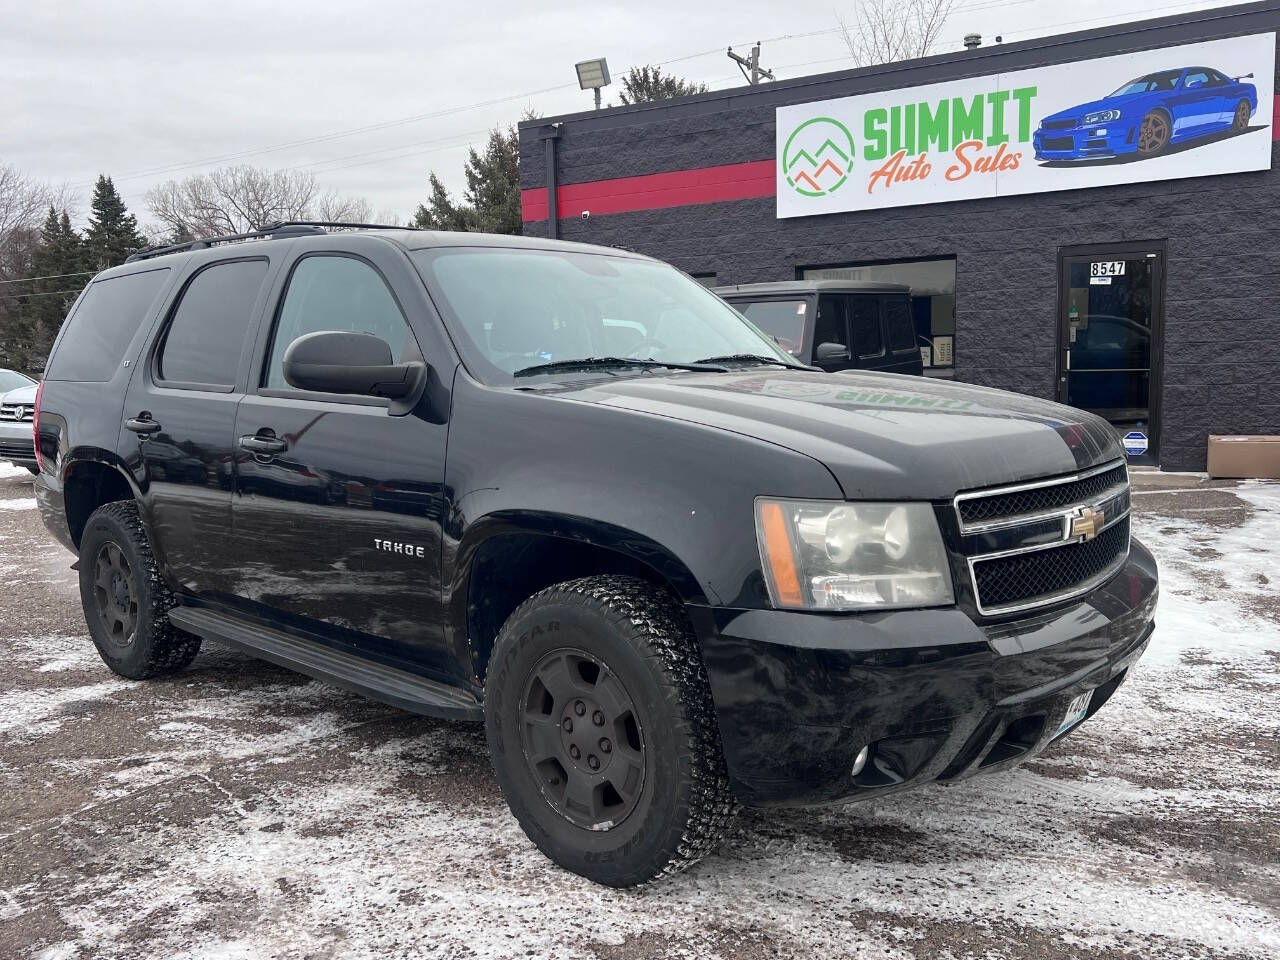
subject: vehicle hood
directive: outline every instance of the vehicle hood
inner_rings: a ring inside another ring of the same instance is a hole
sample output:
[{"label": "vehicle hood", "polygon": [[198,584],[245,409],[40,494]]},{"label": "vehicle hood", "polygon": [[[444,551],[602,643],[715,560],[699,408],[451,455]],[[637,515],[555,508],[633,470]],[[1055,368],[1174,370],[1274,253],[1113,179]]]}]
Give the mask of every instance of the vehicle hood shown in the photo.
[{"label": "vehicle hood", "polygon": [[[1124,457],[1116,433],[1106,421],[1084,411],[1014,393],[911,376],[870,372],[824,373],[756,369],[749,372],[721,374],[659,374],[561,386],[550,391],[563,398],[696,423],[772,443],[808,455],[827,466],[849,499],[945,499],[962,490],[1065,473]],[[786,490],[761,490],[762,494],[788,495]]]},{"label": "vehicle hood", "polygon": [[1041,120],[1041,125],[1052,121],[1072,119],[1078,120],[1091,113],[1109,109],[1119,109],[1123,112],[1126,108],[1135,109],[1148,100],[1159,96],[1158,93],[1146,92],[1111,96],[1077,105],[1047,116]]},{"label": "vehicle hood", "polygon": [[34,406],[38,384],[32,384],[32,385],[20,387],[14,389],[0,395],[0,402]]}]

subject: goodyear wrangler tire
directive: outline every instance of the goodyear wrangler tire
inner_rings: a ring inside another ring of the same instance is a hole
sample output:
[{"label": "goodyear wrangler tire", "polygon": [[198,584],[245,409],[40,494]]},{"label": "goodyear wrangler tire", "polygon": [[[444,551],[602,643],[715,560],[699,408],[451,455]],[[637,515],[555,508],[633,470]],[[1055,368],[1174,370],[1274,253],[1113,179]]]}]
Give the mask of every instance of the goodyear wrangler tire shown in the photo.
[{"label": "goodyear wrangler tire", "polygon": [[635,886],[683,869],[715,850],[731,826],[738,809],[728,784],[705,668],[678,601],[645,581],[619,576],[594,576],[551,586],[522,603],[501,628],[490,663],[485,690],[486,730],[492,761],[502,793],[525,833],[554,863],[599,883],[617,887]]},{"label": "goodyear wrangler tire", "polygon": [[176,602],[160,576],[135,504],[129,500],[105,504],[94,512],[87,521],[80,543],[79,583],[84,614],[92,638],[104,662],[116,673],[129,679],[144,679],[182,669],[192,661],[199,649],[201,639],[173,628],[166,615]]}]

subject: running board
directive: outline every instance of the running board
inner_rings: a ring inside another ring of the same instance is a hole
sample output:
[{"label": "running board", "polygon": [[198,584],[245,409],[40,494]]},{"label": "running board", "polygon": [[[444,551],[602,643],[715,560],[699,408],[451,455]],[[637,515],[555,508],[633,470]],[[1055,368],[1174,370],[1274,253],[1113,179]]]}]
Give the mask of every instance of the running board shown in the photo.
[{"label": "running board", "polygon": [[336,685],[411,712],[444,718],[477,721],[483,720],[482,708],[475,698],[453,687],[312,641],[305,640],[236,615],[206,608],[178,606],[171,609],[167,616],[175,627],[203,638],[222,641],[269,662]]}]

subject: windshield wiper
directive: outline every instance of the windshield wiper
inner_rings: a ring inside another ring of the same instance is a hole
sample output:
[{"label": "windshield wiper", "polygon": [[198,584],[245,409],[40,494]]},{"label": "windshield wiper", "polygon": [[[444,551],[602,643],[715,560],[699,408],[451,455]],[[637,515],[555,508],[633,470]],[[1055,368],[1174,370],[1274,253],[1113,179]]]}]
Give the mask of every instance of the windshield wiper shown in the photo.
[{"label": "windshield wiper", "polygon": [[742,353],[705,358],[696,362],[701,363],[720,364],[734,362],[753,362],[758,364],[777,365],[790,368],[811,370],[815,368],[802,364],[789,362],[773,357],[762,355]]},{"label": "windshield wiper", "polygon": [[513,376],[518,377],[580,369],[622,367],[664,368],[708,372],[727,372],[728,368],[712,362],[704,361],[685,363],[617,357],[589,357],[551,362],[526,367],[516,371]]}]

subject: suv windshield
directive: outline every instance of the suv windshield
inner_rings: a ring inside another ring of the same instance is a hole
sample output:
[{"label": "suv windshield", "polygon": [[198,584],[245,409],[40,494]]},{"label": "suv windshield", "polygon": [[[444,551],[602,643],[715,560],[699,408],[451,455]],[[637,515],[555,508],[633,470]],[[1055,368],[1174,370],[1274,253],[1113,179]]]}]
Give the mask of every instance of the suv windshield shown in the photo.
[{"label": "suv windshield", "polygon": [[[441,248],[414,251],[413,256],[432,292],[442,294],[441,309],[471,370],[486,381],[507,382],[517,372],[536,366],[592,358],[625,358],[687,364],[714,357],[754,355],[795,364],[773,341],[703,286],[669,266],[650,260],[567,251],[505,248]],[[636,366],[636,372],[661,368]],[[548,375],[567,371],[551,368]]]},{"label": "suv windshield", "polygon": [[734,304],[754,325],[771,337],[785,350],[793,355],[799,356],[803,343],[807,305],[807,301],[802,299],[767,300],[748,303],[738,302]]}]

